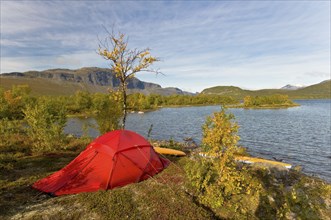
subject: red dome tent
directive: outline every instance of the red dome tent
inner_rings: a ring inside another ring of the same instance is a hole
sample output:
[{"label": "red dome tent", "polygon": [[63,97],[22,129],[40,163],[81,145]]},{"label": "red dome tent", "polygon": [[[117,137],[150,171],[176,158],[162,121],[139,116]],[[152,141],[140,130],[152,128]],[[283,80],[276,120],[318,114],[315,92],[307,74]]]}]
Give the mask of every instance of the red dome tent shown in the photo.
[{"label": "red dome tent", "polygon": [[160,157],[154,150],[148,141],[141,136],[134,132],[126,130],[117,130],[105,134],[96,139],[86,147],[86,149],[64,168],[45,178],[38,181],[33,184],[33,188],[57,196],[67,194],[74,194],[82,192],[90,192],[102,189],[107,190],[144,180],[155,175],[160,172],[169,165],[169,161]]}]

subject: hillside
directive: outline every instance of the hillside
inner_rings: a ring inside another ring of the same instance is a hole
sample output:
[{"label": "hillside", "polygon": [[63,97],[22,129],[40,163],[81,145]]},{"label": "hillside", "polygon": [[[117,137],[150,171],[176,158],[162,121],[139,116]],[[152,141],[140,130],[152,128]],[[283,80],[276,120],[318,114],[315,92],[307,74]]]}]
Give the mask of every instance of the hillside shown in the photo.
[{"label": "hillside", "polygon": [[[106,93],[108,89],[116,89],[120,84],[119,80],[114,75],[111,70],[107,68],[87,67],[76,70],[62,69],[53,69],[42,71],[14,72],[10,73],[4,73],[0,75],[0,88],[9,89],[14,85],[19,85],[24,84],[29,85],[34,95],[68,95],[73,94],[79,90],[85,90],[93,93],[97,92]],[[264,96],[278,94],[287,95],[292,99],[308,99],[331,98],[331,80],[327,80],[320,83],[302,88],[291,90],[285,88],[279,89],[246,90],[233,86],[218,86],[205,89],[200,93],[205,94],[216,94],[224,96],[230,96],[237,99],[242,99],[246,96]],[[129,93],[157,94],[163,95],[182,94],[192,94],[176,88],[171,87],[167,88],[163,88],[159,85],[142,81],[136,78],[133,78],[128,81],[128,89]]]},{"label": "hillside", "polygon": [[290,91],[289,96],[293,98],[298,98],[302,97],[310,99],[309,98],[315,99],[313,98],[331,98],[331,80],[326,80],[322,82],[321,83],[309,86],[302,89],[294,90],[295,91]]},{"label": "hillside", "polygon": [[[85,90],[92,93],[99,92],[105,93],[109,89],[118,88],[120,84],[119,80],[115,77],[111,70],[106,68],[87,67],[75,70],[63,69],[53,69],[42,71],[36,71],[4,73],[0,75],[0,86],[6,89],[10,89],[14,85],[24,84],[29,85],[32,91],[32,94],[39,95],[69,95],[74,93],[78,90]],[[163,95],[180,94],[188,94],[177,88],[162,88],[160,85],[141,81],[136,78],[128,79],[128,87],[129,93],[139,92],[145,94],[159,94]]]},{"label": "hillside", "polygon": [[246,96],[266,96],[276,94],[288,95],[292,99],[316,99],[331,98],[331,80],[327,80],[320,83],[302,88],[294,90],[282,89],[274,89],[252,90],[245,90],[238,87],[232,86],[218,86],[205,89],[201,92],[204,94],[216,94],[228,96],[231,96],[235,98],[242,99]]}]

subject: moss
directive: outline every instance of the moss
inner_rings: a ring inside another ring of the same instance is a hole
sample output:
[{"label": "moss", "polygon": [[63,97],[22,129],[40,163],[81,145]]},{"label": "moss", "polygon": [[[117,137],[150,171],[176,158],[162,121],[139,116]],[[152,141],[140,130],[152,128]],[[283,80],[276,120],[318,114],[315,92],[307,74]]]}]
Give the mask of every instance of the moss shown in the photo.
[{"label": "moss", "polygon": [[170,167],[155,177],[142,182],[128,185],[124,187],[115,189],[110,191],[102,191],[94,193],[86,193],[78,195],[78,201],[85,204],[89,210],[95,212],[104,219],[187,219],[212,219],[213,213],[193,203],[193,199],[190,195],[186,194],[182,187],[185,179],[184,173],[179,171],[177,165],[171,165]]},{"label": "moss", "polygon": [[124,187],[110,191],[101,191],[93,193],[84,193],[77,196],[77,200],[85,206],[89,210],[96,213],[104,219],[136,219],[140,217],[140,213],[133,199],[133,195],[132,191],[128,188]]}]

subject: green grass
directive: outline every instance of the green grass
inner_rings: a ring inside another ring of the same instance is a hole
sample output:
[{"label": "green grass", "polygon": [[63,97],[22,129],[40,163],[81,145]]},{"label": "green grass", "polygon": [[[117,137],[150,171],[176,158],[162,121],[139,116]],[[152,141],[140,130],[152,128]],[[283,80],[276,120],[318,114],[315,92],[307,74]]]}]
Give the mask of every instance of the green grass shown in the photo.
[{"label": "green grass", "polygon": [[[10,147],[0,146],[0,165],[4,168],[0,172],[0,219],[14,218],[21,219],[44,219],[46,215],[50,219],[78,219],[82,218],[111,219],[182,219],[188,217],[191,219],[209,219],[213,218],[213,213],[193,202],[192,197],[185,193],[184,187],[185,179],[184,171],[180,167],[181,161],[176,158],[170,158],[174,163],[161,173],[156,176],[145,181],[109,191],[100,191],[92,193],[82,193],[77,195],[73,195],[57,197],[51,197],[31,188],[31,185],[36,181],[62,168],[78,155],[81,150],[87,145],[88,140],[72,139],[67,151],[61,151],[56,153],[34,154],[25,150],[25,147],[14,144]],[[71,207],[69,213],[67,207]]]}]

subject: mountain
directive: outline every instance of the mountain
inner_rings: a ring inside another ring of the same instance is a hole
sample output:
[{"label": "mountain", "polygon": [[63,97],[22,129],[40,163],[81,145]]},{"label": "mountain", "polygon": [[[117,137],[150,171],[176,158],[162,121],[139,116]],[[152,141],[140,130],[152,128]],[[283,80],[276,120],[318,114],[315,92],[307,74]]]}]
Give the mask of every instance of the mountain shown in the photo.
[{"label": "mountain", "polygon": [[287,85],[280,88],[280,89],[291,90],[295,90],[300,89],[306,87],[302,85],[295,85],[287,84]]},{"label": "mountain", "polygon": [[309,86],[308,86],[304,88],[292,91],[291,90],[289,96],[292,97],[296,98],[298,97],[302,97],[310,99],[311,98],[326,98],[330,99],[331,97],[331,80],[325,80],[323,82]]},{"label": "mountain", "polygon": [[[12,87],[12,85],[26,84],[30,86],[33,94],[40,95],[66,95],[73,94],[78,90],[85,90],[93,93],[98,92],[106,93],[108,89],[115,89],[119,87],[120,81],[115,76],[111,69],[106,68],[88,67],[77,69],[78,70],[62,69],[53,69],[42,71],[14,72],[1,74],[0,79],[1,87],[8,89]],[[163,95],[182,94],[190,94],[177,88],[163,88],[157,84],[141,81],[135,77],[128,80],[128,92],[131,93],[137,92],[145,94],[159,94]]]},{"label": "mountain", "polygon": [[231,96],[235,98],[243,97],[246,96],[249,91],[248,90],[244,90],[238,87],[232,86],[215,86],[217,87],[213,87],[205,89],[200,93],[205,94],[215,94],[225,96]]},{"label": "mountain", "polygon": [[233,98],[242,99],[246,96],[255,96],[268,95],[279,94],[279,90],[281,94],[283,91],[284,90],[273,89],[253,90],[245,90],[238,87],[232,86],[215,86],[217,87],[213,87],[205,89],[200,93],[207,94],[215,94],[225,96],[232,96]]},{"label": "mountain", "polygon": [[204,94],[216,94],[220,95],[231,96],[235,98],[242,99],[246,96],[263,96],[277,94],[288,95],[292,99],[315,99],[326,98],[331,99],[331,80],[325,80],[323,82],[302,88],[294,90],[284,89],[274,89],[252,90],[245,90],[238,87],[232,86],[218,86],[205,89],[201,92]]}]

